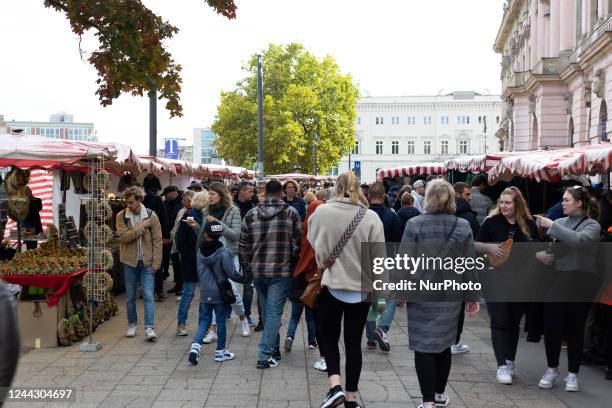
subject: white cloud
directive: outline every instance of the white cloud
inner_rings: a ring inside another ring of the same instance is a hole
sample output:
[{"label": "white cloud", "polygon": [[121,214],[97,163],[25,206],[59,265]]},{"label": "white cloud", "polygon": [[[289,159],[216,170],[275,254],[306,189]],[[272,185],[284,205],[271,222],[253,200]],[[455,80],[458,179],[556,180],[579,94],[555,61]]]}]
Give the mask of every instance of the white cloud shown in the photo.
[{"label": "white cloud", "polygon": [[[192,128],[210,125],[213,121],[221,89],[231,89],[241,77],[241,66],[250,55],[263,49],[270,43],[300,42],[317,55],[329,54],[335,57],[343,72],[351,73],[362,91],[374,95],[435,94],[440,90],[472,90],[499,92],[499,58],[491,49],[502,16],[502,0],[308,0],[243,0],[238,2],[238,19],[229,21],[215,14],[202,0],[145,0],[145,4],[180,28],[180,33],[168,43],[176,61],[183,66],[183,90],[181,94],[185,117],[171,119],[163,108],[164,102],[159,102],[158,137],[184,137],[191,141]],[[143,153],[148,150],[148,103],[146,99],[123,96],[106,108],[101,107],[95,95],[95,71],[80,59],[77,39],[63,15],[43,6],[43,0],[30,1],[13,1],[3,5],[0,36],[3,40],[0,80],[0,113],[10,120],[46,120],[51,112],[64,111],[74,114],[77,121],[94,122],[101,140],[126,142]],[[91,52],[93,43],[88,39],[82,46]]]}]

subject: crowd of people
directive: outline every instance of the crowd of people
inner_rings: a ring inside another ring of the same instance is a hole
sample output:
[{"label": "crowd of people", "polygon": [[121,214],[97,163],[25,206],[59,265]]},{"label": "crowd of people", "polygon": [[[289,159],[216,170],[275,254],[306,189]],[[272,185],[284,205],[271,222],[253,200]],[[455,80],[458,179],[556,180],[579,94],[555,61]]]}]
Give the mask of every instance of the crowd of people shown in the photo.
[{"label": "crowd of people", "polygon": [[[121,261],[124,265],[129,338],[137,335],[136,286],[139,281],[144,302],[146,340],[155,341],[154,320],[155,301],[165,300],[163,285],[172,263],[175,286],[167,291],[178,296],[177,336],[188,336],[188,312],[195,293],[199,289],[198,328],[189,351],[189,363],[199,364],[202,344],[216,342],[215,361],[222,362],[236,357],[227,347],[226,322],[233,312],[238,317],[241,336],[249,336],[252,328],[262,332],[256,366],[260,369],[274,368],[281,362],[281,317],[289,300],[291,315],[282,345],[285,351],[291,351],[298,325],[304,312],[310,350],[319,349],[320,357],[313,366],[328,373],[330,387],[320,407],[359,407],[356,397],[362,366],[362,337],[366,331],[366,348],[387,353],[391,350],[388,334],[398,306],[407,309],[409,348],[414,352],[415,366],[423,399],[422,407],[447,406],[450,400],[445,392],[453,356],[471,351],[461,340],[465,316],[475,316],[484,300],[490,319],[491,339],[498,367],[495,379],[502,384],[513,384],[521,320],[530,306],[524,303],[487,301],[478,293],[466,293],[462,302],[401,302],[392,297],[371,303],[369,289],[362,285],[361,257],[362,243],[463,243],[463,256],[509,257],[502,243],[510,236],[517,242],[532,242],[550,238],[570,244],[564,253],[537,252],[537,262],[544,266],[552,266],[570,279],[589,279],[595,272],[594,257],[585,256],[573,243],[598,242],[611,225],[612,193],[603,194],[598,204],[591,190],[575,184],[564,190],[562,200],[545,215],[532,215],[519,187],[507,187],[497,198],[487,195],[486,177],[477,177],[469,184],[462,181],[453,185],[440,178],[419,179],[405,185],[379,182],[361,186],[354,172],[341,174],[334,185],[307,186],[292,180],[234,184],[193,182],[184,193],[175,186],[162,187],[151,178],[122,192],[128,207],[116,216],[121,242]],[[565,380],[565,391],[579,391],[577,375],[583,358],[585,326],[595,307],[591,302],[561,303],[543,303],[542,321],[547,368],[538,385],[544,389],[552,388],[557,380],[562,342],[567,342],[569,370]],[[608,334],[603,343],[607,379],[612,379],[612,301],[596,306],[602,311]],[[314,309],[302,302],[301,296],[316,279],[321,278],[321,287]],[[339,341],[342,331],[346,357],[344,388],[341,379]],[[251,311],[256,290],[258,323]]]}]

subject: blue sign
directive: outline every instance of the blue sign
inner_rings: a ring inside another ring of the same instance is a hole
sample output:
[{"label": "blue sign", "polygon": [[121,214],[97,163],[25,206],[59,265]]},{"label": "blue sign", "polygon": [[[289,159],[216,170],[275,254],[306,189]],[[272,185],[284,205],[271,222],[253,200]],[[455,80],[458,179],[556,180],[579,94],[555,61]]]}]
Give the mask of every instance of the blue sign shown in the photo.
[{"label": "blue sign", "polygon": [[359,178],[361,177],[361,162],[359,161],[355,161],[354,167],[354,171],[355,175]]},{"label": "blue sign", "polygon": [[166,139],[165,142],[164,158],[171,159],[178,159],[179,154],[179,150],[178,139]]}]

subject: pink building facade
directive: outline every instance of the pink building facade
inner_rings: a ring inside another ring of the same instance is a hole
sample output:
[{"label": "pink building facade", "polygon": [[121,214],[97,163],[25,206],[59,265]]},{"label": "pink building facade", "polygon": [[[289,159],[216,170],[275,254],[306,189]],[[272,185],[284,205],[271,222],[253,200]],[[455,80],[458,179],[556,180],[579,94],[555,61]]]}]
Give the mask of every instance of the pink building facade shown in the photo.
[{"label": "pink building facade", "polygon": [[612,139],[612,0],[510,0],[504,7],[504,14],[494,45],[494,50],[502,55],[501,69],[503,114],[501,126],[496,135],[503,141],[505,150],[516,151],[542,149],[553,149],[598,143]]}]

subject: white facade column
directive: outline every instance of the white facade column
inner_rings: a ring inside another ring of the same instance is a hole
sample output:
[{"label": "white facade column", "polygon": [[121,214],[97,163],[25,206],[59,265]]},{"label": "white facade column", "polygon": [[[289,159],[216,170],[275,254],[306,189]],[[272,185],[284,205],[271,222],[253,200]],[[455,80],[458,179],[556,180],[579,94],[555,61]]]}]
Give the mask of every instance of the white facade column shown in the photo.
[{"label": "white facade column", "polygon": [[545,29],[544,6],[542,3],[538,1],[535,6],[538,10],[537,15],[535,19],[537,21],[537,25],[535,33],[536,35],[536,42],[535,47],[536,53],[534,61],[531,63],[534,65],[542,58],[544,57],[546,52],[545,43]]},{"label": "white facade column", "polygon": [[559,0],[555,1],[550,1],[550,12],[549,41],[549,57],[554,57],[558,56],[560,35],[560,2],[563,0]]},{"label": "white facade column", "polygon": [[574,43],[573,39],[573,35],[575,30],[574,5],[574,1],[570,0],[561,0],[560,9],[560,38],[559,51],[567,50],[573,48]]}]

